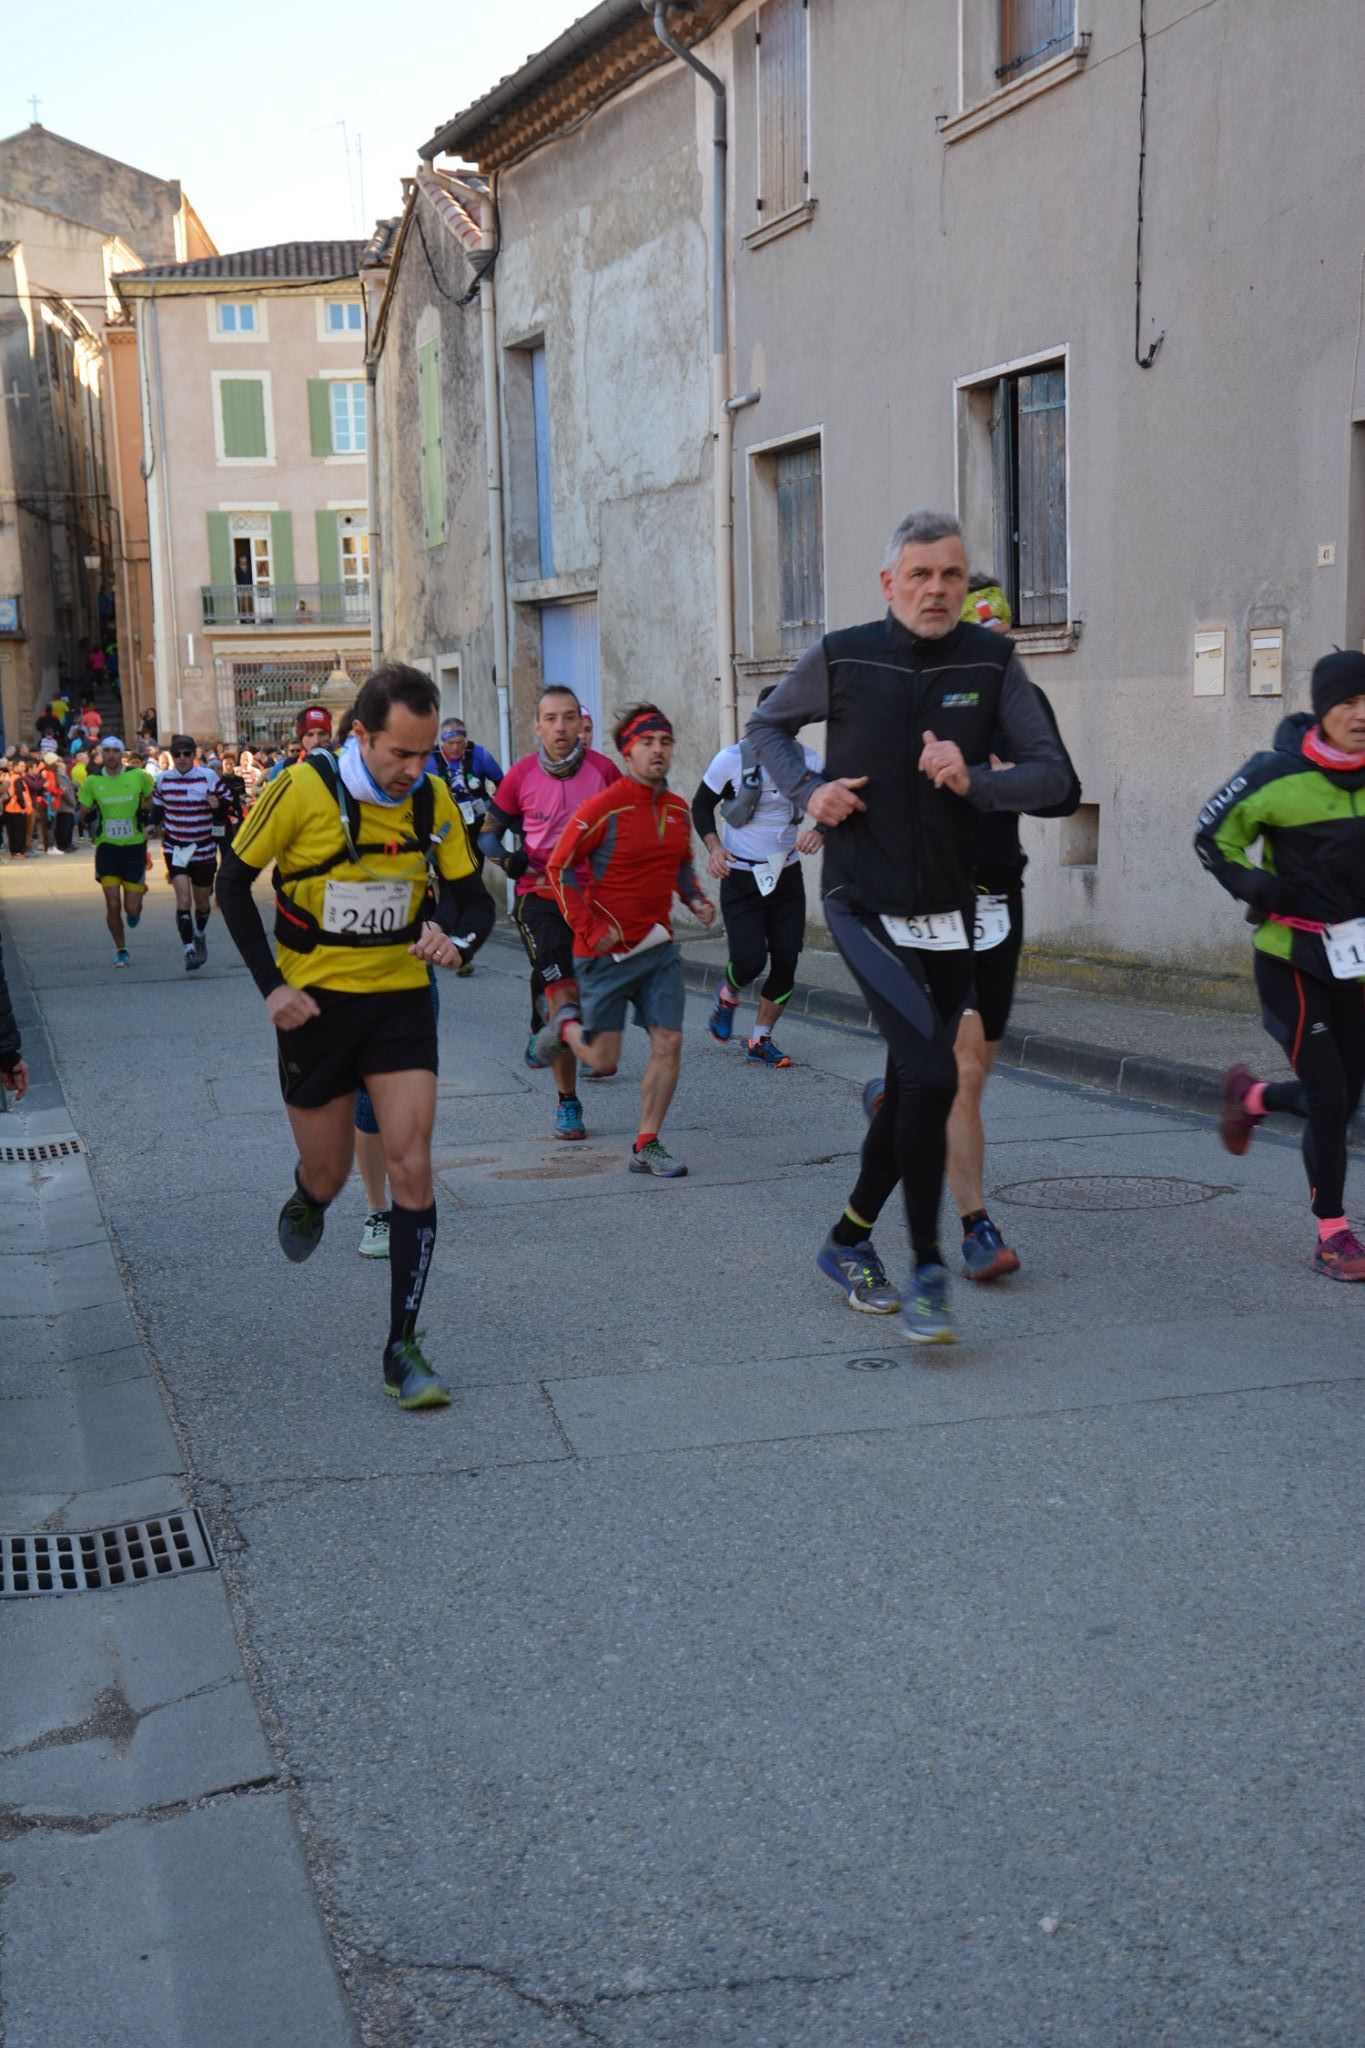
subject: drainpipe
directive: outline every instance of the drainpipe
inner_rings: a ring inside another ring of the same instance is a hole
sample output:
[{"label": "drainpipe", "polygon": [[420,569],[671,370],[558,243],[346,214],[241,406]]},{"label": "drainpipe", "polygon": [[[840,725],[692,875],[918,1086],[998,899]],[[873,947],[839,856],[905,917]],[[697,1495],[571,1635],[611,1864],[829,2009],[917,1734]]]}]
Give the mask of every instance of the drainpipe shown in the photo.
[{"label": "drainpipe", "polygon": [[366,369],[367,444],[367,515],[370,615],[370,648],[372,669],[379,668],[382,657],[381,574],[380,554],[381,534],[378,506],[377,364],[367,356]]},{"label": "drainpipe", "polygon": [[481,247],[488,259],[480,284],[480,301],[492,612],[494,647],[494,678],[497,694],[500,759],[507,764],[513,759],[512,745],[508,616],[505,564],[504,519],[495,285],[492,258],[496,245],[496,171],[480,201]]},{"label": "drainpipe", "polygon": [[[143,453],[140,466],[148,497],[149,563],[152,583],[154,688],[159,731],[181,730],[178,642],[175,625],[173,564],[171,554],[169,479],[165,445],[164,412],[154,291],[136,307],[143,429]],[[171,705],[171,662],[175,662],[175,717]],[[153,342],[157,359],[153,366]]]},{"label": "drainpipe", "polygon": [[717,685],[721,746],[731,745],[738,739],[738,710],[734,656],[733,598],[732,417],[726,406],[729,377],[727,222],[727,133],[726,84],[673,35],[667,21],[669,0],[640,0],[646,12],[651,13],[656,37],[708,85],[714,94],[713,165],[711,418],[714,449],[713,494],[713,541],[715,576],[715,620],[718,676]]}]

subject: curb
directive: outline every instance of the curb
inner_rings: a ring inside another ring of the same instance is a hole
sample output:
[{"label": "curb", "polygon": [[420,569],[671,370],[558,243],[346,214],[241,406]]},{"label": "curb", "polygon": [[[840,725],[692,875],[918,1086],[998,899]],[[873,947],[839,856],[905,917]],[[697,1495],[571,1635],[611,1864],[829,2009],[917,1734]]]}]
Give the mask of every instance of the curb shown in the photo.
[{"label": "curb", "polygon": [[[1128,1100],[1217,1116],[1222,1102],[1222,1074],[1215,1069],[1007,1027],[999,1058],[1001,1066],[1067,1081]],[[878,1035],[872,1015],[856,995],[797,983],[785,1011],[875,1039]],[[683,977],[688,989],[709,993],[717,977],[715,964],[689,958],[683,953]],[[1365,1109],[1361,1110],[1347,1130],[1351,1149],[1365,1150]],[[1294,1133],[1303,1128],[1295,1117],[1277,1117],[1271,1120],[1272,1127]],[[492,937],[520,948],[519,940],[498,926]]]}]

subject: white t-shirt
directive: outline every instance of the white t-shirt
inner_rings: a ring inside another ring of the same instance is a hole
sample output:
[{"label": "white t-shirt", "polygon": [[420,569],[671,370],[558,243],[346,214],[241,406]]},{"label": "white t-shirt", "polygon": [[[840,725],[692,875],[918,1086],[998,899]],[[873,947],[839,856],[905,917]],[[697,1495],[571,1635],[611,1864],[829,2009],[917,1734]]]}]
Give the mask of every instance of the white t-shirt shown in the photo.
[{"label": "white t-shirt", "polygon": [[[755,863],[766,861],[785,852],[788,866],[798,858],[794,845],[800,829],[800,822],[792,817],[792,803],[778,791],[765,769],[761,770],[762,784],[756,807],[746,825],[733,827],[718,812],[717,825],[723,848],[737,859]],[[704,782],[714,792],[721,794],[729,787],[738,795],[743,771],[741,748],[737,742],[718,753],[705,771]],[[813,772],[823,774],[823,762],[810,747],[803,747],[806,764]]]}]

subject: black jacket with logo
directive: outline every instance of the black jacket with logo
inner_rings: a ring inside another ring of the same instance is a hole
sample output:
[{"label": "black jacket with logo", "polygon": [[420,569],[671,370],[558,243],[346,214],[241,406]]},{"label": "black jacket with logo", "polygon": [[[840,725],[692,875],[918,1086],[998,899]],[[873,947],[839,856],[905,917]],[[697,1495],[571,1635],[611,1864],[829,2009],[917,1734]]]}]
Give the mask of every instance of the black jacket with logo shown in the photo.
[{"label": "black jacket with logo", "polygon": [[[801,805],[821,781],[866,776],[860,795],[867,808],[827,831],[821,891],[875,914],[911,915],[969,909],[975,896],[975,813],[1032,811],[1064,802],[1075,775],[1009,638],[963,622],[941,639],[921,639],[889,614],[879,621],[830,634],[803,654],[792,672],[750,720],[746,731],[776,786]],[[926,731],[958,745],[972,773],[967,798],[934,787],[918,766]],[[824,775],[811,773],[795,736],[804,725],[823,721],[827,726]],[[993,745],[1014,765],[995,772],[988,765]]]}]

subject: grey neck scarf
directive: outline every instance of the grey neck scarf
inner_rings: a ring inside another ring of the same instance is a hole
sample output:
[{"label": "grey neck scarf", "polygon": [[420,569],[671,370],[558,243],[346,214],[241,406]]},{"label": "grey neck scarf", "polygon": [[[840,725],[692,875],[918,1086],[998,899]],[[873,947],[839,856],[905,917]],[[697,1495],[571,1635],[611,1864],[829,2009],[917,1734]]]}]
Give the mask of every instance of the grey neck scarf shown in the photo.
[{"label": "grey neck scarf", "polygon": [[585,749],[580,736],[570,754],[561,761],[552,760],[543,745],[538,743],[537,749],[538,761],[543,772],[554,779],[567,779],[576,773],[583,760]]}]

